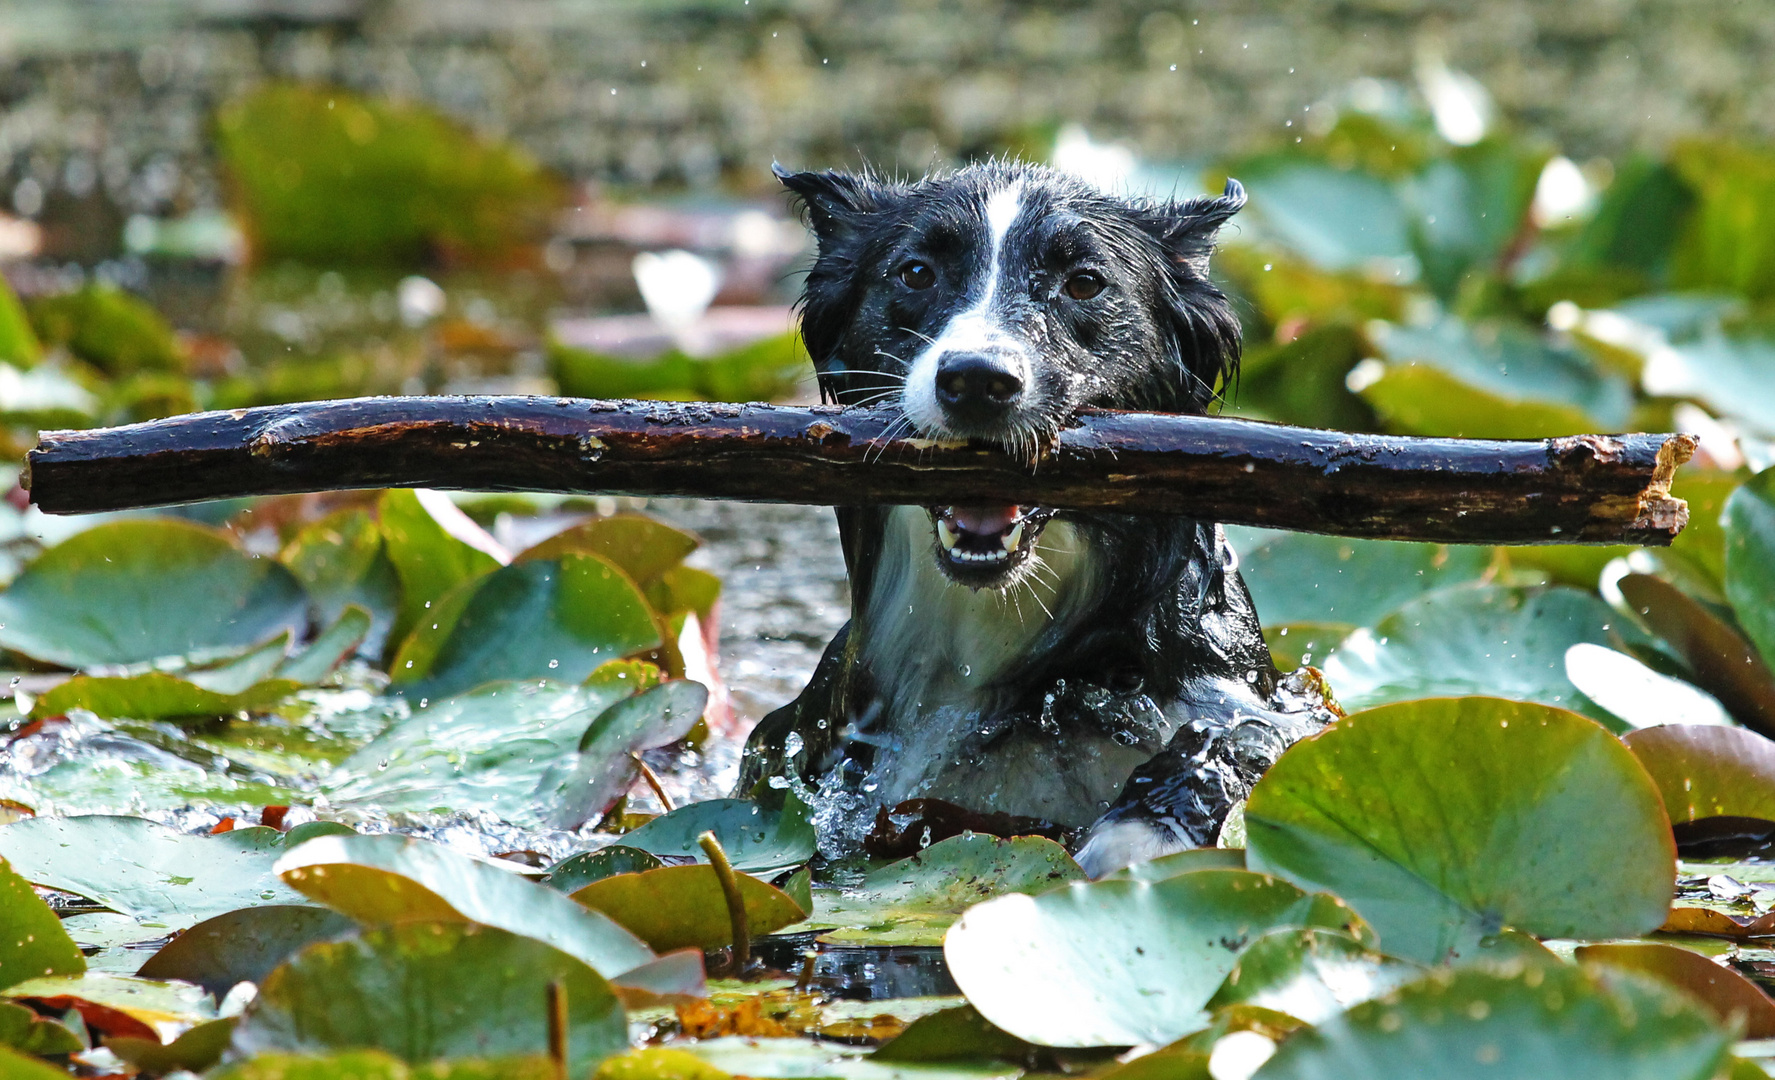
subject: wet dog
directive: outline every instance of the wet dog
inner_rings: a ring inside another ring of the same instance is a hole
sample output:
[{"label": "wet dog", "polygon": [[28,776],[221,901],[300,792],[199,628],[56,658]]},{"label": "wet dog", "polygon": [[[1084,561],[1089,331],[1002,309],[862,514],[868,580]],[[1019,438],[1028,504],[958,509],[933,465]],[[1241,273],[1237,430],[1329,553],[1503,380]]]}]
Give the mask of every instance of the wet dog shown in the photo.
[{"label": "wet dog", "polygon": [[[1287,744],[1323,725],[1332,712],[1308,675],[1284,677],[1274,666],[1231,550],[1217,524],[1176,517],[1069,512],[1002,504],[985,491],[976,505],[842,507],[837,511],[852,589],[852,618],[826,651],[804,693],[760,722],[748,745],[739,787],[759,794],[792,786],[812,797],[827,854],[853,849],[879,809],[922,797],[1082,830],[1078,856],[1092,874],[1215,839],[1229,811]],[[801,304],[802,332],[826,398],[848,405],[893,403],[907,432],[932,439],[985,441],[1038,465],[1042,451],[1082,406],[1201,413],[1237,372],[1240,328],[1226,296],[1209,279],[1208,262],[1218,230],[1245,202],[1235,181],[1221,195],[1178,202],[1118,199],[1045,167],[996,161],[908,184],[837,172],[776,172],[802,206],[819,244]]]}]

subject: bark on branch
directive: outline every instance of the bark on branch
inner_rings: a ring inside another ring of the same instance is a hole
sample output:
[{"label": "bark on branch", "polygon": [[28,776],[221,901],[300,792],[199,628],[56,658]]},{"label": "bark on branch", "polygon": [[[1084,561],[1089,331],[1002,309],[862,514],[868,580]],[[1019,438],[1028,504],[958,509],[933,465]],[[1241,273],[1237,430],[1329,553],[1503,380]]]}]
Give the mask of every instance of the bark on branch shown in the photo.
[{"label": "bark on branch", "polygon": [[1696,447],[1691,435],[1583,435],[1527,442],[1351,434],[1224,418],[1100,411],[1081,414],[1034,467],[993,448],[898,437],[890,410],[511,397],[358,398],[198,414],[109,429],[46,432],[30,455],[25,480],[35,504],[52,513],[110,510],[213,499],[356,488],[403,487],[696,497],[815,504],[1010,504],[1160,514],[1346,536],[1465,543],[1667,543],[1687,523],[1687,504],[1668,495],[1672,474]]}]

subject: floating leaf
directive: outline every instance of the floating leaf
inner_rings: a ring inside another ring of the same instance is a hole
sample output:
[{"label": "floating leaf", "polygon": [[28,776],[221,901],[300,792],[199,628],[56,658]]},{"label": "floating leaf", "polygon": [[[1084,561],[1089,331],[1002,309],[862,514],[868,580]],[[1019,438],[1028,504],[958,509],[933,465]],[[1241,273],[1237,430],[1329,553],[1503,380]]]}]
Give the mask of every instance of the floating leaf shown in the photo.
[{"label": "floating leaf", "polygon": [[20,875],[33,883],[81,895],[111,909],[146,920],[170,914],[198,919],[249,906],[301,903],[301,897],[282,884],[272,872],[272,864],[283,851],[283,836],[270,828],[239,829],[216,835],[187,835],[145,819],[99,815],[64,818],[33,818],[0,827],[0,852]]},{"label": "floating leaf", "polygon": [[1758,818],[1775,822],[1775,741],[1736,727],[1673,725],[1634,731],[1624,740],[1656,784],[1672,823],[1722,816]]},{"label": "floating leaf", "polygon": [[459,693],[493,680],[523,678],[580,681],[605,662],[660,645],[662,638],[650,607],[626,575],[599,557],[569,553],[559,558],[518,563],[465,583],[444,598],[401,646],[391,672],[407,696],[442,697]]},{"label": "floating leaf", "polygon": [[814,831],[804,806],[792,798],[782,811],[766,810],[746,799],[719,799],[690,804],[656,818],[624,835],[623,844],[663,856],[691,857],[706,863],[707,857],[695,839],[705,831],[714,831],[735,869],[757,873],[800,865],[812,857],[816,849]]},{"label": "floating leaf", "polygon": [[822,889],[814,893],[815,910],[809,922],[799,929],[826,931],[821,940],[836,944],[903,945],[940,946],[947,930],[966,909],[987,899],[1011,893],[1039,893],[1084,877],[1083,871],[1059,844],[1041,837],[1002,838],[980,834],[965,834],[941,840],[918,854],[873,871],[864,879],[861,889]]},{"label": "floating leaf", "polygon": [[63,1069],[5,1048],[0,1046],[0,1074],[8,1080],[67,1080],[68,1072]]},{"label": "floating leaf", "polygon": [[49,975],[79,974],[87,968],[82,954],[61,925],[57,916],[31,888],[29,881],[4,861],[0,861],[0,989],[33,978]]},{"label": "floating leaf", "polygon": [[1256,1074],[1254,1080],[1463,1080],[1485,1077],[1608,1077],[1612,1080],[1710,1080],[1725,1059],[1731,1038],[1698,1005],[1652,985],[1630,1002],[1607,990],[1575,967],[1518,964],[1437,971],[1379,1000],[1363,1003],[1317,1027],[1292,1036]]},{"label": "floating leaf", "polygon": [[196,1025],[215,1018],[215,1003],[202,988],[188,984],[91,971],[78,975],[41,977],[17,984],[4,992],[12,999],[39,1003],[56,1011],[77,1010],[88,1028],[109,1036],[139,1037],[160,1043],[168,1042]]},{"label": "floating leaf", "polygon": [[286,661],[278,670],[278,677],[304,685],[320,682],[366,643],[373,629],[374,617],[368,610],[355,604],[346,606],[334,623],[314,638],[302,652]]},{"label": "floating leaf", "polygon": [[1178,852],[1125,867],[1105,876],[1104,880],[1126,879],[1156,881],[1203,869],[1246,869],[1245,851],[1238,848],[1198,848]]},{"label": "floating leaf", "polygon": [[1545,937],[1633,937],[1662,925],[1673,892],[1675,851],[1661,799],[1631,752],[1595,722],[1549,706],[1486,698],[1411,701],[1352,715],[1289,749],[1256,785],[1246,806],[1248,865],[1345,898],[1379,933],[1381,947],[1391,954],[1428,963],[1471,951],[1479,939],[1506,926]]},{"label": "floating leaf", "polygon": [[[573,892],[571,899],[623,926],[660,953],[689,947],[706,950],[731,946],[733,937],[727,903],[718,877],[709,865],[666,866],[638,873],[621,874],[590,883]],[[759,879],[741,873],[737,878],[752,934],[764,935],[802,921],[808,913],[789,896]]]},{"label": "floating leaf", "polygon": [[1323,270],[1364,269],[1377,263],[1410,260],[1411,253],[1404,208],[1392,184],[1356,169],[1343,169],[1296,155],[1280,154],[1238,162],[1235,173],[1251,192],[1250,214],[1261,224],[1262,234],[1276,240]]},{"label": "floating leaf", "polygon": [[[56,1056],[69,1054],[87,1049],[86,1041],[62,1023],[39,1015],[29,1008],[9,1002],[0,1002],[0,1046],[39,1056]],[[14,1074],[6,1070],[6,1059],[0,1059],[0,1074],[11,1078]]]},{"label": "floating leaf", "polygon": [[302,686],[299,682],[274,678],[251,686],[241,693],[219,693],[164,672],[149,672],[131,677],[76,676],[44,693],[34,704],[31,715],[35,717],[62,715],[75,708],[86,709],[101,717],[147,720],[213,717],[268,710]]},{"label": "floating leaf", "polygon": [[214,1080],[552,1080],[557,1075],[552,1060],[540,1054],[492,1059],[460,1058],[409,1064],[379,1050],[357,1050],[325,1055],[262,1054],[236,1061],[209,1074]]},{"label": "floating leaf", "polygon": [[299,584],[279,562],[247,556],[223,531],[173,519],[127,519],[96,526],[77,534],[41,555],[0,596],[0,644],[40,660],[75,668],[99,664],[128,664],[205,650],[238,649],[303,623],[305,601]]},{"label": "floating leaf", "polygon": [[[845,1046],[829,1041],[794,1038],[756,1038],[733,1036],[686,1043],[674,1048],[728,1075],[767,1080],[820,1077],[841,1080],[1012,1080],[1023,1073],[1022,1067],[997,1061],[922,1063],[894,1063],[873,1061],[868,1047]],[[710,1074],[694,1072],[614,1072],[598,1080],[712,1080]],[[662,1067],[675,1063],[659,1062]]]},{"label": "floating leaf", "polygon": [[916,1019],[897,1036],[876,1050],[871,1059],[878,1062],[910,1063],[936,1061],[1002,1060],[1012,1062],[1025,1060],[1033,1048],[1030,1044],[1008,1033],[989,1022],[972,1005],[960,1005]]},{"label": "floating leaf", "polygon": [[1364,932],[1361,920],[1334,897],[1305,893],[1284,881],[1240,870],[1202,870],[1158,882],[1122,881],[1078,883],[1035,897],[1012,893],[971,908],[949,932],[944,949],[953,976],[970,1001],[991,1023],[1024,1040],[1048,1046],[1120,1046],[1171,1041],[1205,1024],[1204,1007],[1233,968],[1242,949],[1256,936],[1276,927],[1309,926]]},{"label": "floating leaf", "polygon": [[608,983],[583,962],[544,943],[495,928],[458,922],[418,922],[367,930],[356,938],[309,946],[268,976],[235,1033],[234,1048],[246,1056],[274,1051],[316,1052],[365,1048],[386,1050],[410,1062],[548,1052],[548,985],[561,984],[568,1008],[569,1074],[584,1075],[605,1057],[627,1048],[624,1012]]},{"label": "floating leaf", "polygon": [[1611,628],[1622,618],[1594,596],[1567,588],[1522,589],[1497,586],[1475,586],[1447,589],[1412,601],[1368,630],[1360,630],[1345,640],[1325,663],[1324,670],[1342,705],[1351,711],[1391,702],[1438,696],[1481,694],[1606,714],[1584,700],[1565,674],[1565,655],[1573,644],[1588,643],[1612,646],[1620,640]]},{"label": "floating leaf", "polygon": [[660,858],[646,851],[625,845],[613,845],[590,852],[583,852],[569,857],[554,865],[542,883],[563,893],[571,893],[591,883],[617,874],[638,873],[666,865]]},{"label": "floating leaf", "polygon": [[1775,469],[1767,470],[1745,483],[1727,499],[1721,520],[1725,533],[1724,583],[1727,596],[1742,627],[1767,664],[1775,665]]},{"label": "floating leaf", "polygon": [[1751,981],[1730,968],[1687,949],[1660,943],[1612,943],[1579,947],[1575,958],[1586,968],[1596,965],[1639,972],[1687,992],[1711,1009],[1722,1024],[1735,1027],[1742,1024],[1743,1036],[1754,1040],[1775,1037],[1775,1003]]},{"label": "floating leaf", "polygon": [[1254,549],[1241,545],[1240,573],[1266,626],[1293,623],[1370,626],[1401,605],[1433,589],[1476,579],[1486,571],[1492,558],[1489,548],[1360,540],[1296,533],[1270,534]]},{"label": "floating leaf", "polygon": [[113,1053],[139,1070],[154,1075],[163,1075],[177,1070],[204,1071],[217,1064],[228,1047],[239,1018],[228,1017],[199,1023],[164,1045],[158,1041],[126,1036],[107,1039],[105,1044]]},{"label": "floating leaf", "polygon": [[1374,951],[1350,935],[1328,930],[1290,928],[1272,931],[1252,941],[1206,1007],[1211,1010],[1233,1005],[1251,1005],[1290,1015],[1308,1023],[1319,1023],[1360,1002],[1373,999],[1417,977],[1421,967]]},{"label": "floating leaf", "polygon": [[499,561],[454,536],[430,514],[414,491],[397,489],[384,492],[377,505],[385,553],[394,568],[400,585],[400,608],[391,630],[391,639],[399,643],[423,620],[436,621],[441,613],[438,605],[447,594],[467,582],[498,569]]},{"label": "floating leaf", "polygon": [[710,695],[702,684],[687,680],[669,680],[610,706],[594,719],[579,741],[577,752],[570,758],[561,758],[539,784],[537,798],[549,808],[550,821],[558,828],[570,830],[599,819],[628,790],[638,772],[633,754],[683,739],[701,718]]},{"label": "floating leaf", "polygon": [[361,607],[372,614],[372,626],[361,647],[367,655],[381,656],[401,602],[401,581],[384,549],[383,532],[368,510],[347,508],[304,526],[277,556],[302,584],[309,598],[314,621],[323,625],[335,623],[350,605]]},{"label": "floating leaf", "polygon": [[1721,702],[1739,722],[1765,733],[1775,733],[1775,676],[1751,644],[1699,602],[1658,577],[1629,573],[1617,583],[1626,604],[1691,666],[1695,682]]},{"label": "floating leaf", "polygon": [[198,984],[219,999],[239,982],[261,983],[266,975],[290,956],[311,943],[343,937],[358,925],[345,915],[318,906],[268,905],[232,911],[209,918],[178,935],[140,965],[138,974],[147,979],[178,980]]},{"label": "floating leaf", "polygon": [[1630,655],[1598,645],[1582,643],[1569,647],[1565,660],[1566,677],[1592,702],[1634,729],[1666,724],[1695,725],[1731,725],[1731,717],[1715,698],[1684,680],[1659,673]]},{"label": "floating leaf", "polygon": [[483,924],[532,937],[575,957],[609,979],[656,959],[640,941],[611,920],[577,904],[561,893],[488,861],[473,858],[437,843],[394,835],[318,837],[283,856],[274,867],[287,883],[307,896],[367,924],[459,920]]},{"label": "floating leaf", "polygon": [[596,518],[558,533],[523,552],[517,560],[557,559],[571,553],[595,555],[618,567],[638,585],[645,587],[676,566],[700,545],[694,536],[647,517],[635,514],[621,514],[615,516]]}]

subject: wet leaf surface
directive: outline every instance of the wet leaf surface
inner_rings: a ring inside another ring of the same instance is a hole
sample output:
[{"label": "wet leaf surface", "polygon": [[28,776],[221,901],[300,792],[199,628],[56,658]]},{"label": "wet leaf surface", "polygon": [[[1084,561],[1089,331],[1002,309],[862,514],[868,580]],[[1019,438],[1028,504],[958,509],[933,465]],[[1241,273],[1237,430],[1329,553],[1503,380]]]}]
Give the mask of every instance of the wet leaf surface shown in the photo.
[{"label": "wet leaf surface", "polygon": [[935,946],[943,943],[945,933],[965,909],[984,900],[1010,893],[1040,893],[1085,876],[1061,845],[1040,837],[1003,838],[971,834],[941,840],[921,853],[872,871],[857,889],[814,891],[814,910],[808,922],[797,930],[821,930],[824,943],[844,944]]},{"label": "wet leaf surface", "polygon": [[372,614],[372,625],[362,647],[367,655],[381,656],[400,605],[400,579],[385,552],[382,530],[370,511],[347,508],[304,526],[277,556],[304,586],[315,621],[323,626],[336,622],[348,606],[359,606]]},{"label": "wet leaf surface", "polygon": [[447,697],[495,680],[520,679],[583,680],[605,662],[660,645],[662,639],[650,607],[627,575],[596,556],[568,553],[559,558],[521,562],[464,583],[437,601],[403,644],[390,670],[394,680],[409,697]]},{"label": "wet leaf surface", "polygon": [[306,600],[296,579],[277,561],[249,556],[221,531],[172,519],[133,519],[107,523],[78,534],[38,557],[0,597],[0,644],[49,663],[76,668],[99,664],[127,664],[209,650],[236,650],[302,624]]},{"label": "wet leaf surface", "polygon": [[1718,699],[1738,722],[1765,733],[1775,733],[1775,676],[1751,644],[1736,630],[1696,600],[1669,583],[1650,575],[1628,574],[1617,583],[1625,601],[1637,615],[1693,669],[1695,683]]},{"label": "wet leaf surface", "polygon": [[436,620],[442,612],[438,605],[446,595],[464,583],[496,570],[500,565],[497,559],[450,534],[430,513],[413,490],[390,490],[381,495],[376,508],[386,555],[392,565],[399,585],[400,607],[390,631],[392,643],[401,643],[416,626]]},{"label": "wet leaf surface", "polygon": [[147,920],[169,915],[200,919],[245,907],[300,903],[302,899],[276,878],[271,865],[284,851],[282,835],[268,828],[239,829],[213,836],[190,836],[141,818],[90,815],[81,817],[29,819],[0,827],[0,852],[20,875],[37,884],[81,895],[116,911]]},{"label": "wet leaf surface", "polygon": [[357,923],[345,915],[325,908],[288,905],[270,905],[237,910],[209,918],[185,931],[140,963],[138,974],[146,978],[181,980],[199,985],[219,999],[240,981],[260,983],[276,966],[308,944],[344,936],[356,929]]},{"label": "wet leaf surface", "polygon": [[600,819],[627,791],[639,772],[632,755],[648,749],[664,746],[684,738],[701,718],[709,698],[707,687],[690,680],[669,680],[606,708],[587,727],[572,758],[561,758],[539,782],[538,797],[548,808],[552,825],[566,830]]},{"label": "wet leaf surface", "polygon": [[1725,1060],[1730,1038],[1699,1006],[1653,984],[1624,1000],[1573,967],[1515,964],[1505,968],[1474,968],[1432,973],[1382,999],[1364,1003],[1318,1027],[1291,1037],[1255,1075],[1257,1080],[1404,1080],[1445,1080],[1505,1076],[1548,1078],[1610,1077],[1622,1080],[1707,1080]]},{"label": "wet leaf surface", "polygon": [[[727,902],[714,869],[707,865],[671,866],[603,878],[573,891],[571,900],[620,924],[660,953],[684,948],[711,949],[731,946],[733,938]],[[742,874],[737,878],[752,934],[768,934],[806,919],[808,913],[785,893],[758,879]]]},{"label": "wet leaf surface", "polygon": [[1333,897],[1306,893],[1279,879],[1239,870],[1201,870],[1158,882],[1114,881],[1072,884],[1037,897],[1013,893],[974,907],[949,931],[944,950],[952,973],[971,1003],[992,1023],[1023,1040],[1047,1046],[1124,1046],[1172,1041],[1206,1023],[1205,1007],[1253,938],[1277,927],[1312,926],[1367,932],[1358,916]]},{"label": "wet leaf surface", "polygon": [[28,979],[49,975],[79,974],[85,970],[86,964],[79,950],[61,925],[57,916],[31,888],[29,881],[4,861],[0,861],[0,990]]},{"label": "wet leaf surface", "polygon": [[382,836],[328,836],[309,841],[278,860],[275,869],[286,882],[306,896],[369,925],[422,921],[464,920],[523,934],[555,947],[610,978],[656,959],[646,946],[611,920],[574,902],[562,893],[531,881],[491,861],[475,859],[438,843],[386,834]]},{"label": "wet leaf surface", "polygon": [[563,531],[528,549],[519,556],[519,560],[556,559],[568,553],[595,555],[617,567],[639,586],[646,587],[682,561],[700,545],[694,536],[653,519],[634,514],[621,514],[591,520]]},{"label": "wet leaf surface", "polygon": [[1412,701],[1355,714],[1290,749],[1255,787],[1246,809],[1248,865],[1345,898],[1378,932],[1382,950],[1427,964],[1471,949],[1478,939],[1506,926],[1546,937],[1632,937],[1662,925],[1672,895],[1675,851],[1661,799],[1633,754],[1598,724],[1556,708],[1487,698]]},{"label": "wet leaf surface", "polygon": [[550,868],[542,883],[561,892],[571,893],[591,883],[618,874],[637,873],[667,865],[658,857],[635,847],[619,844],[589,852],[584,852],[568,857]]},{"label": "wet leaf surface", "polygon": [[78,676],[52,689],[37,700],[32,714],[39,717],[60,715],[79,707],[102,717],[148,720],[215,717],[269,709],[301,687],[302,683],[283,679],[266,680],[238,693],[218,693],[161,671],[129,677],[100,677]]},{"label": "wet leaf surface", "polygon": [[1630,733],[1624,740],[1656,783],[1672,822],[1685,822],[1712,817],[1729,816],[1775,820],[1775,742],[1742,728],[1686,725],[1650,728]]},{"label": "wet leaf surface", "polygon": [[9,1080],[65,1080],[68,1074],[65,1070],[0,1046],[0,1072]]},{"label": "wet leaf surface", "polygon": [[1724,1026],[1740,1028],[1745,1038],[1760,1039],[1775,1037],[1775,1003],[1751,981],[1726,966],[1684,948],[1658,943],[1612,943],[1583,946],[1576,950],[1576,960],[1586,968],[1596,965],[1638,972],[1689,993],[1706,1005]]},{"label": "wet leaf surface", "polygon": [[355,939],[311,945],[268,976],[235,1033],[234,1048],[247,1055],[276,1051],[315,1053],[343,1049],[379,1048],[415,1064],[441,1059],[547,1053],[547,987],[552,981],[563,985],[569,1012],[570,1074],[584,1075],[602,1059],[627,1047],[623,1009],[607,982],[582,962],[544,943],[494,928],[463,923],[418,922],[365,931]]},{"label": "wet leaf surface", "polygon": [[1381,954],[1350,935],[1322,929],[1281,929],[1262,935],[1248,946],[1206,1007],[1211,1011],[1234,1005],[1255,1006],[1289,1015],[1311,1024],[1320,1023],[1360,1002],[1376,998],[1416,978],[1422,969],[1417,965]]},{"label": "wet leaf surface", "polygon": [[661,856],[690,857],[704,862],[708,859],[696,841],[703,831],[714,831],[735,869],[755,873],[788,868],[806,862],[815,853],[815,834],[804,807],[792,798],[782,811],[766,810],[746,799],[715,799],[684,806],[652,820],[623,836],[623,844]]},{"label": "wet leaf surface", "polygon": [[1568,588],[1522,589],[1499,586],[1475,586],[1440,591],[1411,602],[1380,621],[1371,631],[1359,631],[1342,642],[1323,667],[1343,706],[1350,712],[1396,701],[1448,695],[1482,694],[1600,713],[1599,718],[1613,719],[1585,701],[1565,674],[1565,654],[1574,644],[1618,645],[1620,616],[1593,596]]},{"label": "wet leaf surface", "polygon": [[159,1043],[168,1042],[196,1025],[216,1018],[216,1004],[202,988],[188,983],[155,980],[98,972],[88,972],[78,975],[39,977],[16,985],[4,992],[8,998],[40,1004],[56,1011],[77,1010],[88,1029],[109,1036],[136,1037]]}]

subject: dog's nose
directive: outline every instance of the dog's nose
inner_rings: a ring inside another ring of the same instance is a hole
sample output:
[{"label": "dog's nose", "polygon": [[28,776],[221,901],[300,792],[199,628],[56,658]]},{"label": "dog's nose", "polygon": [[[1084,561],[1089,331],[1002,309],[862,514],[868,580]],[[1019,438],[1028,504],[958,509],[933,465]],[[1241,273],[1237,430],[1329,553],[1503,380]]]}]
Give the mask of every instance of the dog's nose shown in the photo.
[{"label": "dog's nose", "polygon": [[953,352],[944,354],[939,363],[936,379],[936,395],[945,412],[958,419],[971,420],[990,420],[1000,417],[1019,401],[1024,389],[1023,380],[1003,355],[990,352]]}]

